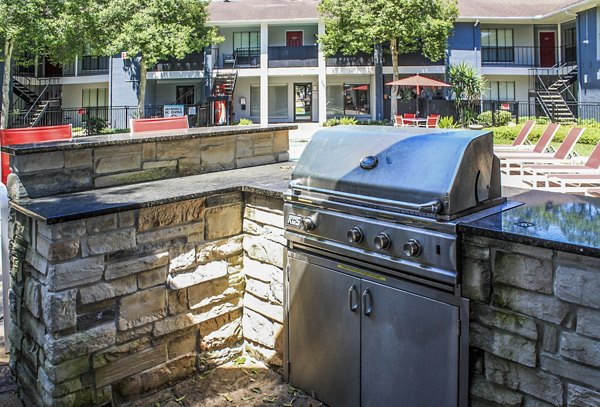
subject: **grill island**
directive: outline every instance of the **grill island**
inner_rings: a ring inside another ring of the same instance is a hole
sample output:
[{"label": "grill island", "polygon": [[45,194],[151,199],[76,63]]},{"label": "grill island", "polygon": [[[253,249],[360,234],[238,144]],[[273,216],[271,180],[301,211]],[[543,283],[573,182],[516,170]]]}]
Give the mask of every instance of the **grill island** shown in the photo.
[{"label": "grill island", "polygon": [[466,406],[468,377],[468,300],[461,297],[461,273],[458,257],[460,243],[457,238],[456,225],[499,211],[502,203],[499,164],[493,153],[492,133],[486,132],[347,126],[318,131],[307,146],[293,173],[290,188],[285,195],[284,216],[289,249],[287,272],[287,375],[292,383],[332,406],[388,406],[401,404],[408,406]]}]

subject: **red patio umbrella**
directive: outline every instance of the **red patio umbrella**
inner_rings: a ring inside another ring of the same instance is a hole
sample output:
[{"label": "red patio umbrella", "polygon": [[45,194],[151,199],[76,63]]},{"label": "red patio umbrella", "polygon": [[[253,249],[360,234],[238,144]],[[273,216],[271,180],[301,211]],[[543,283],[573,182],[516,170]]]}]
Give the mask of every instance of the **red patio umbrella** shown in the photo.
[{"label": "red patio umbrella", "polygon": [[416,75],[394,81],[386,83],[386,85],[393,86],[405,86],[416,87],[417,97],[417,111],[418,109],[418,96],[420,93],[420,87],[450,87],[452,86],[444,82],[416,74]]},{"label": "red patio umbrella", "polygon": [[356,91],[367,91],[368,89],[368,85],[360,85],[353,88],[351,88],[351,90]]}]

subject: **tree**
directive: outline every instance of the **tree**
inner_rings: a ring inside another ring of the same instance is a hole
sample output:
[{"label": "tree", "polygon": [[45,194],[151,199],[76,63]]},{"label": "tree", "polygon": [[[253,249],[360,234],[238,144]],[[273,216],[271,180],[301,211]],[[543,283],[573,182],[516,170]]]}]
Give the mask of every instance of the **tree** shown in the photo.
[{"label": "tree", "polygon": [[62,63],[71,61],[86,48],[101,49],[106,37],[102,35],[103,30],[98,19],[98,12],[109,0],[0,0],[0,39],[3,43],[3,53],[4,67],[2,87],[2,107],[0,129],[8,126],[10,103],[10,95],[12,91],[12,66],[15,58],[22,64],[31,64],[36,56],[43,55],[57,63]]},{"label": "tree", "polygon": [[143,115],[146,85],[147,70],[161,60],[171,57],[182,59],[185,55],[201,50],[206,46],[220,40],[216,33],[216,28],[206,27],[208,1],[204,0],[129,0],[124,2],[114,1],[104,9],[104,15],[105,25],[111,28],[112,37],[106,50],[111,54],[126,52],[131,56],[140,56],[139,68],[140,72],[138,95],[138,99],[140,114]]},{"label": "tree", "polygon": [[486,82],[482,75],[470,64],[464,62],[450,66],[448,73],[449,79],[454,96],[456,106],[459,111],[461,121],[464,126],[470,124],[473,120],[475,104],[480,100],[485,88]]},{"label": "tree", "polygon": [[[360,51],[371,52],[375,44],[389,43],[393,64],[393,80],[398,80],[398,55],[420,51],[427,58],[433,61],[442,59],[445,54],[447,40],[453,28],[453,24],[458,15],[457,0],[322,0],[319,9],[325,21],[325,34],[318,36],[326,55],[332,55],[339,51],[351,55]],[[396,101],[397,88],[395,85],[392,89],[392,101]],[[396,103],[391,103],[392,117],[396,114]]]}]

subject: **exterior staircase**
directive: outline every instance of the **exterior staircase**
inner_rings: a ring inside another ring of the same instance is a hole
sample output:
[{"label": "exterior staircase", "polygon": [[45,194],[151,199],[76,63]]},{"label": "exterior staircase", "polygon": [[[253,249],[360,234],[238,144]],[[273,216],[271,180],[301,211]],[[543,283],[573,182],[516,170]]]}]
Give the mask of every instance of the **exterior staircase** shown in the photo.
[{"label": "exterior staircase", "polygon": [[232,97],[234,92],[237,78],[237,71],[233,70],[231,71],[217,71],[213,79],[211,94],[212,97],[221,96],[225,96]]},{"label": "exterior staircase", "polygon": [[539,72],[535,73],[536,77],[535,96],[537,101],[545,113],[552,121],[557,123],[570,122],[575,122],[576,118],[566,101],[563,95],[569,91],[569,86],[577,80],[577,68],[570,69],[564,74],[559,73],[566,67],[556,67],[556,76],[546,75],[543,79]]},{"label": "exterior staircase", "polygon": [[[237,70],[215,70],[212,79],[212,83],[211,94],[208,98],[211,105],[211,118],[213,124],[231,124],[233,117],[233,96],[238,75]],[[220,114],[216,114],[217,110],[225,113],[225,122],[217,120],[217,117],[223,118]]]},{"label": "exterior staircase", "polygon": [[[13,114],[11,127],[34,127],[42,124],[43,118],[48,109],[55,98],[52,96],[58,94],[54,88],[58,86],[55,80],[48,80],[37,85],[41,90],[38,95],[32,88],[32,83],[25,84],[17,78],[13,78],[13,94],[22,100],[19,106],[19,111],[24,113]],[[31,81],[27,78],[24,78],[25,81]]]}]

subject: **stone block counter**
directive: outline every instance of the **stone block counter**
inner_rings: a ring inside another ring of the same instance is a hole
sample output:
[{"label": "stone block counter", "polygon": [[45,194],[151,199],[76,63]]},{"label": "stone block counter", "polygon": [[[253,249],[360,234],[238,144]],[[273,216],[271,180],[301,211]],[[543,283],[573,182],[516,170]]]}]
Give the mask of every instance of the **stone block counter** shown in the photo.
[{"label": "stone block counter", "polygon": [[[21,397],[41,406],[96,406],[117,404],[232,360],[246,351],[281,371],[285,312],[283,304],[285,248],[282,193],[290,179],[292,163],[280,163],[145,182],[28,198],[19,185],[19,160],[14,164],[13,189],[10,230],[11,248],[11,366],[21,386]],[[594,199],[534,192],[510,198],[524,205],[460,227],[463,296],[470,298],[470,405],[475,406],[600,406],[600,227],[596,217],[600,202]]]},{"label": "stone block counter", "polygon": [[236,126],[212,128],[197,128],[180,130],[86,137],[72,140],[2,147],[2,151],[11,155],[11,169],[19,178],[8,179],[9,188],[14,196],[35,198],[71,192],[158,180],[287,161],[289,157],[288,131],[296,126],[273,125],[268,127],[248,126]]}]

